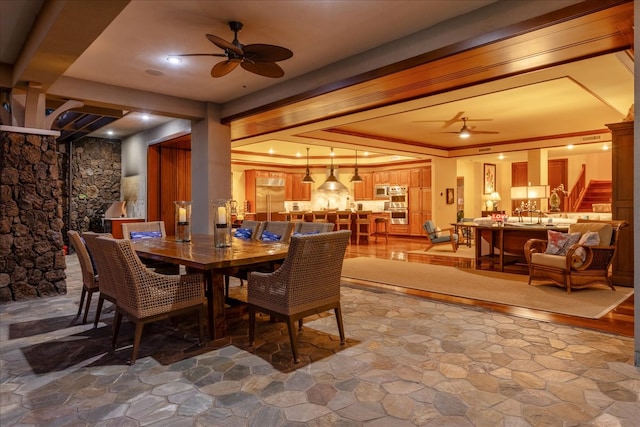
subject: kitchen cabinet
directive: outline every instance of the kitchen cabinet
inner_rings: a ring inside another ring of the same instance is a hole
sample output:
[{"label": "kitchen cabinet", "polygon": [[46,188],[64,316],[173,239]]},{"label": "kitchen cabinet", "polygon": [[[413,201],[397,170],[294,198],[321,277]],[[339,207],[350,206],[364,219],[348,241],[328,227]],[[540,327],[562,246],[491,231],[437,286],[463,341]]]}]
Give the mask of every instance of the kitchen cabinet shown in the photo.
[{"label": "kitchen cabinet", "polygon": [[394,185],[409,186],[409,181],[410,170],[405,169],[399,170],[389,171],[389,184]]},{"label": "kitchen cabinet", "polygon": [[370,171],[369,173],[359,173],[363,180],[362,182],[354,182],[354,201],[365,200],[373,200],[373,175]]},{"label": "kitchen cabinet", "polygon": [[380,171],[378,172],[374,172],[373,175],[374,184],[390,184],[390,180],[389,171]]},{"label": "kitchen cabinet", "polygon": [[282,172],[267,171],[255,170],[245,171],[247,172],[253,172],[255,178],[277,178],[286,179],[286,173]]},{"label": "kitchen cabinet", "polygon": [[432,218],[432,192],[430,187],[409,187],[409,234],[415,236],[424,235],[424,231],[422,226],[425,221]]},{"label": "kitchen cabinet", "polygon": [[410,169],[409,174],[409,187],[431,187],[431,167]]},{"label": "kitchen cabinet", "polygon": [[311,191],[313,184],[302,183],[305,174],[301,173],[290,173],[292,174],[287,174],[288,178],[286,182],[286,186],[287,200],[298,201],[311,201]]}]

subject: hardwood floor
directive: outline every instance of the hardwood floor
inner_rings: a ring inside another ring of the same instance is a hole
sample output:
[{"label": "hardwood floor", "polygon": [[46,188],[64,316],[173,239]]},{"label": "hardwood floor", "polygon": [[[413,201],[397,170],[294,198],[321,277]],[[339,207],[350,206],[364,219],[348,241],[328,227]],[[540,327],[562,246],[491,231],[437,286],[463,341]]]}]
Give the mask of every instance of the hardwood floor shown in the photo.
[{"label": "hardwood floor", "polygon": [[[632,295],[616,308],[599,319],[589,319],[546,312],[446,295],[355,280],[345,280],[351,283],[363,286],[383,288],[397,292],[447,302],[474,306],[539,321],[560,323],[608,332],[630,337],[634,336],[634,299]],[[418,238],[406,238],[390,236],[386,244],[382,238],[376,244],[372,238],[368,244],[350,244],[347,250],[345,258],[366,257],[373,257],[383,259],[399,259],[422,263],[475,268],[475,261],[470,259],[432,255],[427,256],[406,254],[408,251],[421,249],[425,247],[425,242]]]}]

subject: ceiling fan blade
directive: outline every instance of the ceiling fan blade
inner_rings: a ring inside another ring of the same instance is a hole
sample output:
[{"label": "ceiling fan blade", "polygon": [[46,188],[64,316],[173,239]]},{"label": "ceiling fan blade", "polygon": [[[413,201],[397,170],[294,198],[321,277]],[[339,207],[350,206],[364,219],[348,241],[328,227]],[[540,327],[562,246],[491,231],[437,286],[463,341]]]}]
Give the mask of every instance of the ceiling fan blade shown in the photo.
[{"label": "ceiling fan blade", "polygon": [[267,77],[278,78],[284,76],[284,70],[277,64],[273,62],[260,62],[252,63],[248,61],[243,61],[241,64],[242,68],[253,73],[263,76]]},{"label": "ceiling fan blade", "polygon": [[498,134],[501,132],[495,131],[482,131],[470,130],[470,133],[473,134]]},{"label": "ceiling fan blade", "polygon": [[458,112],[452,119],[445,121],[442,127],[442,128],[446,128],[452,125],[461,120],[462,116],[464,115],[464,111],[460,111],[462,112]]},{"label": "ceiling fan blade", "polygon": [[241,61],[237,59],[231,59],[233,60],[223,61],[218,63],[212,68],[211,73],[211,77],[221,77],[227,74],[236,68]]},{"label": "ceiling fan blade", "polygon": [[224,50],[229,50],[239,55],[243,55],[243,51],[237,46],[217,36],[210,34],[206,34],[206,37],[214,44],[220,48]]},{"label": "ceiling fan blade", "polygon": [[214,53],[203,53],[197,54],[183,54],[171,55],[169,56],[176,57],[182,57],[201,56],[207,56],[222,57],[226,57],[226,55],[221,53],[220,54]]},{"label": "ceiling fan blade", "polygon": [[244,55],[246,57],[254,62],[273,62],[282,61],[290,58],[293,56],[293,52],[283,47],[266,44],[251,44],[243,47]]}]

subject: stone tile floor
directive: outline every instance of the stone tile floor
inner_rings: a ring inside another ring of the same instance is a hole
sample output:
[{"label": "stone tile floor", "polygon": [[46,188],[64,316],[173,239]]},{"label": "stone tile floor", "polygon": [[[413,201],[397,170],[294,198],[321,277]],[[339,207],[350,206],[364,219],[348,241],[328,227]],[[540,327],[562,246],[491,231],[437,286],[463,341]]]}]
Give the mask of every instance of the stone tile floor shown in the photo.
[{"label": "stone tile floor", "polygon": [[248,345],[246,318],[231,318],[229,345],[216,348],[211,342],[199,348],[194,320],[188,318],[154,324],[145,329],[138,361],[132,366],[127,365],[133,335],[130,323],[123,323],[117,350],[111,350],[110,335],[113,310],[110,306],[97,330],[91,326],[97,300],[95,295],[88,325],[80,325],[75,316],[81,285],[77,257],[68,256],[68,295],[0,306],[0,425],[68,426],[304,426],[640,426],[640,370],[633,366],[633,339],[571,327],[535,321],[408,296],[343,286],[342,303],[348,343],[340,347],[334,317],[329,314],[309,318],[300,337],[301,363],[293,366],[285,326],[262,317],[257,330],[259,338],[255,349]]}]

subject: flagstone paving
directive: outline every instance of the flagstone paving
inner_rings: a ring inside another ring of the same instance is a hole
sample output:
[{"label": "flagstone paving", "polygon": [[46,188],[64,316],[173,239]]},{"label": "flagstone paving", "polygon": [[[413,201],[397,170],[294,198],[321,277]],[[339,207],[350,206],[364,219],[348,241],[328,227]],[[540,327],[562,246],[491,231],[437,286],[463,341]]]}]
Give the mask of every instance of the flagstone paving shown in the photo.
[{"label": "flagstone paving", "polygon": [[0,306],[0,426],[34,425],[51,426],[331,426],[637,426],[640,419],[640,370],[633,366],[633,339],[555,324],[539,322],[483,310],[441,303],[419,298],[343,285],[342,302],[347,343],[340,345],[334,316],[329,313],[307,319],[299,340],[301,364],[293,365],[286,327],[260,315],[255,348],[248,345],[246,317],[230,315],[229,344],[216,347],[211,343],[198,347],[196,323],[188,317],[146,326],[136,365],[127,365],[134,329],[124,321],[116,350],[111,349],[110,340],[113,306],[106,307],[98,328],[91,327],[97,300],[95,296],[87,325],[81,325],[75,316],[81,285],[77,257],[68,256],[68,295]]}]

